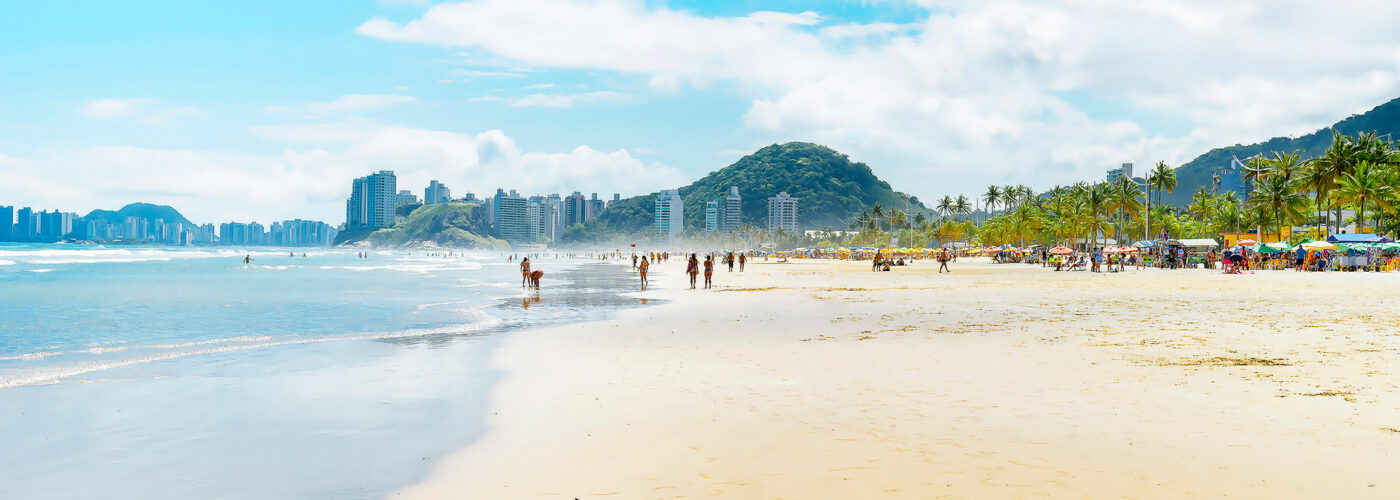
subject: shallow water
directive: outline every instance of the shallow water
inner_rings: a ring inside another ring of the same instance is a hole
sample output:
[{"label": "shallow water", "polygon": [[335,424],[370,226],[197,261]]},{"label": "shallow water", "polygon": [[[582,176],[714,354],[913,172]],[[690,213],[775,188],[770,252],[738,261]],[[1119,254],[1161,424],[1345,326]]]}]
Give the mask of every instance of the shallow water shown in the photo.
[{"label": "shallow water", "polygon": [[399,251],[373,251],[363,260],[350,251],[295,252],[295,258],[278,249],[227,250],[59,245],[0,245],[0,436],[9,452],[0,455],[0,491],[14,498],[279,498],[380,496],[420,477],[435,458],[467,444],[480,433],[484,397],[495,376],[483,363],[499,334],[510,329],[593,320],[642,301],[617,294],[633,286],[624,268],[581,260],[534,259],[547,272],[541,292],[521,291],[515,265],[498,255],[473,253],[449,259]]}]

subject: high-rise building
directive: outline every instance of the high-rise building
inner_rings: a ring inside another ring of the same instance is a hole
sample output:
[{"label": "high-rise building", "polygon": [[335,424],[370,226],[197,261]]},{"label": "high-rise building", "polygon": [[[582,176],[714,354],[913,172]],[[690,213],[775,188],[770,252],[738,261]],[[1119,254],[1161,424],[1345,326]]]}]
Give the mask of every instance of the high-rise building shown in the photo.
[{"label": "high-rise building", "polygon": [[424,200],[424,204],[428,205],[440,203],[445,203],[451,201],[450,191],[448,187],[440,183],[436,180],[431,180],[429,185],[425,189]]},{"label": "high-rise building", "polygon": [[585,220],[590,221],[598,217],[605,210],[606,206],[605,202],[603,200],[599,199],[597,193],[592,193],[592,198],[587,201],[585,208]]},{"label": "high-rise building", "polygon": [[399,207],[418,204],[418,197],[410,190],[400,190],[397,195],[396,206]]},{"label": "high-rise building", "polygon": [[712,233],[720,231],[720,224],[721,220],[720,211],[720,200],[712,200],[706,203],[705,220],[705,229],[706,233]]},{"label": "high-rise building", "polygon": [[614,193],[613,196],[612,201],[609,203],[615,203],[620,201],[620,194],[618,193]]},{"label": "high-rise building", "polygon": [[726,196],[723,207],[722,230],[727,231],[733,231],[738,229],[742,222],[742,199],[739,194],[737,186],[732,186],[728,195]]},{"label": "high-rise building", "polygon": [[776,196],[768,198],[768,230],[773,231],[781,229],[790,234],[798,232],[798,199],[790,196],[785,192],[781,192]]},{"label": "high-rise building", "polygon": [[14,227],[14,210],[13,206],[0,206],[0,241],[9,241],[13,239]]},{"label": "high-rise building", "polygon": [[655,202],[654,227],[658,241],[670,242],[678,239],[683,232],[683,202],[677,190],[663,190],[658,195]]},{"label": "high-rise building", "polygon": [[587,213],[587,201],[580,192],[575,191],[563,200],[564,204],[565,226],[568,227],[585,222]]},{"label": "high-rise building", "polygon": [[557,240],[557,237],[561,235],[566,227],[563,199],[556,192],[546,197],[544,203],[551,206],[553,217],[553,227],[549,233],[552,240]]},{"label": "high-rise building", "polygon": [[1133,163],[1129,162],[1124,163],[1118,168],[1111,169],[1107,171],[1107,181],[1112,182],[1121,177],[1133,178]]},{"label": "high-rise building", "polygon": [[498,189],[492,204],[492,223],[495,236],[513,243],[527,242],[529,233],[528,202],[513,190],[507,195],[503,189]]},{"label": "high-rise building", "polygon": [[30,207],[23,207],[16,212],[17,217],[13,239],[20,241],[32,239],[37,233],[36,223],[34,213]]},{"label": "high-rise building", "polygon": [[379,228],[392,226],[396,219],[397,194],[396,189],[396,178],[393,172],[385,170],[353,180],[351,197],[347,201],[346,227],[351,228]]}]

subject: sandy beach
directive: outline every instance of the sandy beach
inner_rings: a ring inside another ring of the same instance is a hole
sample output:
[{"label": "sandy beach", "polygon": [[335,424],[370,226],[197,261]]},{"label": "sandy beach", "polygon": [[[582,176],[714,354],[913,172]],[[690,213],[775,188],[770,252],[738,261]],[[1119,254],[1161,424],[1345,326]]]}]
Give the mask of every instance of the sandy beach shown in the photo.
[{"label": "sandy beach", "polygon": [[394,495],[403,498],[662,498],[712,496],[731,498],[996,497],[1189,498],[1394,498],[1400,495],[1400,363],[1400,274],[1267,272],[1240,276],[1204,271],[1055,272],[1035,266],[962,259],[941,276],[930,260],[882,274],[869,272],[869,262],[808,261],[751,263],[745,273],[716,271],[714,290],[688,290],[680,258],[653,267],[654,288],[637,296],[668,301],[601,322],[511,333],[489,361],[504,376],[491,392],[484,438],[438,462],[427,479]]}]

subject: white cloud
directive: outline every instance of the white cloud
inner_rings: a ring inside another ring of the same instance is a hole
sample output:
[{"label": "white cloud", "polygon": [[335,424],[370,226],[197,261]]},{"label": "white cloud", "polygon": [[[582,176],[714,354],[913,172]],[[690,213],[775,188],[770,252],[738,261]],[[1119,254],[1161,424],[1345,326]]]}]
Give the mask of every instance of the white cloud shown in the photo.
[{"label": "white cloud", "polygon": [[554,88],[558,85],[551,83],[542,83],[538,84],[529,85],[522,87],[523,89],[541,90]]},{"label": "white cloud", "polygon": [[295,112],[322,115],[323,114],[362,113],[380,110],[403,104],[415,102],[417,100],[414,96],[385,94],[350,94],[328,102],[309,102],[291,106],[272,106],[267,109],[274,112]]},{"label": "white cloud", "polygon": [[200,109],[190,106],[158,107],[159,100],[148,98],[117,99],[105,98],[86,101],[80,108],[80,114],[85,118],[102,120],[111,119],[133,119],[144,124],[156,126],[168,125],[172,120],[183,117],[197,116],[201,114]]},{"label": "white cloud", "polygon": [[[1356,0],[1323,3],[1301,0],[1118,2],[995,0],[913,0],[927,12],[916,24],[864,23],[811,28],[822,21],[820,14],[759,12],[747,17],[705,17],[648,3],[622,0],[479,0],[437,5],[405,24],[373,18],[356,31],[378,39],[439,45],[540,68],[603,71],[639,78],[655,90],[671,92],[723,82],[752,101],[742,120],[758,135],[779,140],[798,138],[822,142],[882,167],[880,174],[917,191],[976,190],[987,183],[1024,182],[1040,186],[1102,176],[1103,169],[1121,162],[1185,161],[1211,147],[1309,131],[1400,95],[1400,34],[1390,20],[1400,19],[1400,5]],[[574,104],[542,93],[534,103]]]},{"label": "white cloud", "polygon": [[285,146],[281,154],[262,155],[186,149],[161,149],[124,146],[43,147],[24,159],[0,156],[0,198],[31,206],[84,212],[97,208],[114,208],[139,201],[172,205],[197,223],[233,220],[268,222],[298,217],[318,219],[334,224],[342,222],[351,179],[379,170],[395,170],[400,188],[420,191],[431,178],[446,182],[457,193],[490,194],[498,187],[533,193],[584,191],[642,193],[686,183],[677,170],[659,163],[643,163],[623,149],[603,152],[584,145],[562,152],[524,151],[499,129],[473,134],[385,125],[367,121],[344,122],[255,126],[250,133]]},{"label": "white cloud", "polygon": [[484,102],[497,101],[501,99],[500,97],[492,95],[483,95],[481,96],[474,97],[467,99],[470,102]]},{"label": "white cloud", "polygon": [[795,14],[782,12],[764,11],[758,11],[751,14],[744,19],[757,23],[766,24],[810,26],[821,22],[821,17],[817,13],[810,11]]},{"label": "white cloud", "polygon": [[524,74],[513,72],[474,70],[453,69],[446,72],[451,76],[462,78],[462,77],[483,78],[517,78],[524,77]]},{"label": "white cloud", "polygon": [[627,101],[627,96],[623,93],[612,91],[597,91],[574,94],[549,94],[537,93],[514,99],[510,101],[510,106],[515,107],[569,108],[576,105],[604,103],[618,103]]}]

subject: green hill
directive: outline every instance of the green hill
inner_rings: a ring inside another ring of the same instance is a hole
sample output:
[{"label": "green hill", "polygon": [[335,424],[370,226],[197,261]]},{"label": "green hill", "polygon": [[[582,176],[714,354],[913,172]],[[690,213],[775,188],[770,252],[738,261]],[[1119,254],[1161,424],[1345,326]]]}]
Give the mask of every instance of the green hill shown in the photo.
[{"label": "green hill", "polygon": [[99,221],[117,225],[124,224],[127,217],[136,217],[148,220],[153,224],[157,218],[167,223],[181,222],[188,226],[195,226],[175,209],[169,206],[144,203],[131,203],[116,211],[104,210],[93,210],[83,217],[83,221]]},{"label": "green hill", "polygon": [[374,246],[401,246],[428,243],[449,247],[492,249],[509,249],[510,245],[506,241],[487,236],[490,232],[489,218],[478,205],[467,203],[443,203],[423,206],[413,211],[402,221],[389,228],[374,230],[354,230],[342,232],[337,238],[335,245],[353,245],[365,242]]},{"label": "green hill", "polygon": [[1175,192],[1163,195],[1163,201],[1180,207],[1188,203],[1192,195],[1200,186],[1211,187],[1213,173],[1230,165],[1233,156],[1243,160],[1258,153],[1269,157],[1274,152],[1289,152],[1301,150],[1304,160],[1318,156],[1331,144],[1334,130],[1345,135],[1354,135],[1364,132],[1374,132],[1379,136],[1391,135],[1391,139],[1400,139],[1400,97],[1374,108],[1366,113],[1349,117],[1331,126],[1297,138],[1277,137],[1264,142],[1247,145],[1237,145],[1214,149],[1177,168],[1178,185]]},{"label": "green hill", "polygon": [[[727,196],[730,186],[737,186],[742,197],[742,222],[766,228],[767,199],[783,191],[799,199],[799,227],[810,230],[823,227],[844,228],[862,211],[878,203],[885,207],[917,212],[928,210],[915,198],[893,190],[888,183],[879,179],[867,164],[851,161],[848,156],[823,146],[809,143],[793,142],[767,146],[678,190],[683,200],[686,231],[693,232],[703,228],[706,202]],[[609,206],[597,220],[589,223],[585,235],[634,235],[648,231],[652,223],[655,195],[649,194],[624,199]]]}]

